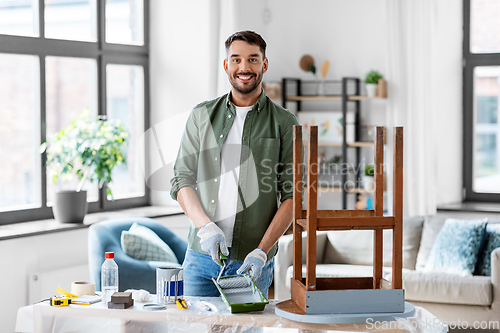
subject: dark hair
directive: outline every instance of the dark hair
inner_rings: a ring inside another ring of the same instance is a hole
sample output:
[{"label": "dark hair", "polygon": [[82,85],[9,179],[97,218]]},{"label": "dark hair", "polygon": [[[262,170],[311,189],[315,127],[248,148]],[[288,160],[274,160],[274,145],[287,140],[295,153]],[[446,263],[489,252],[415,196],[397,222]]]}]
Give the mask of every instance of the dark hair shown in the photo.
[{"label": "dark hair", "polygon": [[247,42],[247,43],[257,45],[260,49],[263,55],[263,58],[265,58],[265,53],[267,44],[261,36],[255,32],[246,30],[248,31],[243,31],[237,32],[228,37],[229,38],[225,41],[226,53],[228,52],[229,48],[233,42],[239,40]]}]

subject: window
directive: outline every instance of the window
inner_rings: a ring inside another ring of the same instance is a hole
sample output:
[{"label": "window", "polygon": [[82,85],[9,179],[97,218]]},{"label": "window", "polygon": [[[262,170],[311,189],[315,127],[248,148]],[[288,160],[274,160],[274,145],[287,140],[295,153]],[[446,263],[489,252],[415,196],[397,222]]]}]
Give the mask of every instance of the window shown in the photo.
[{"label": "window", "polygon": [[500,19],[500,2],[493,0],[465,0],[464,5],[464,143],[464,201],[500,201],[500,133],[499,110],[500,86]]},{"label": "window", "polygon": [[22,207],[31,208],[41,206],[40,179],[40,164],[41,158],[38,147],[40,140],[40,115],[38,99],[39,95],[39,63],[37,57],[32,55],[0,54],[0,119],[0,156],[2,156],[2,163],[0,163],[0,211],[17,209]]},{"label": "window", "polygon": [[106,66],[107,78],[107,103],[108,117],[111,119],[120,119],[130,134],[126,150],[127,164],[118,166],[114,174],[115,181],[109,185],[116,199],[139,196],[145,195],[145,183],[142,170],[141,161],[137,158],[140,156],[139,149],[141,148],[136,145],[140,140],[140,136],[144,133],[144,115],[142,106],[144,105],[144,74],[142,66],[109,64]]},{"label": "window", "polygon": [[35,19],[38,14],[38,0],[19,0],[15,1],[0,1],[0,34],[6,34],[24,36],[39,36],[39,28]]},{"label": "window", "polygon": [[94,115],[105,115],[109,119],[121,119],[129,134],[126,150],[127,164],[113,170],[113,182],[106,185],[112,189],[113,198],[107,197],[105,189],[100,191],[96,183],[86,183],[90,212],[148,205],[150,195],[145,185],[142,167],[140,137],[148,125],[148,72],[149,64],[147,26],[148,1],[140,0],[6,0],[0,2],[0,120],[0,153],[3,157],[0,166],[0,224],[4,224],[52,217],[51,207],[55,191],[59,189],[75,189],[75,183],[53,183],[47,176],[39,145],[49,136],[67,125],[87,108]]}]

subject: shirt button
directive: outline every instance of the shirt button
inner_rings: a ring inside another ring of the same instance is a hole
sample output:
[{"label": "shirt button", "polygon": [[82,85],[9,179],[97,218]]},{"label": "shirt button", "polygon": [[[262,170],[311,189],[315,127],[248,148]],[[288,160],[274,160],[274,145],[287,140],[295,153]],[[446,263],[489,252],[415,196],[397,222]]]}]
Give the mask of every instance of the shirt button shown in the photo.
[{"label": "shirt button", "polygon": [[233,115],[228,115],[228,118],[231,118],[232,116]]},{"label": "shirt button", "polygon": [[249,120],[250,116],[250,115],[248,115],[247,117]]},{"label": "shirt button", "polygon": [[211,200],[212,205],[214,202],[215,204],[215,200]]},{"label": "shirt button", "polygon": [[247,137],[244,137],[244,141],[248,140],[247,139]]},{"label": "shirt button", "polygon": [[223,138],[225,136],[222,134],[221,133],[220,138]]},{"label": "shirt button", "polygon": [[218,161],[218,157],[215,157],[215,161]]},{"label": "shirt button", "polygon": [[218,180],[216,179],[214,179],[215,184]]}]

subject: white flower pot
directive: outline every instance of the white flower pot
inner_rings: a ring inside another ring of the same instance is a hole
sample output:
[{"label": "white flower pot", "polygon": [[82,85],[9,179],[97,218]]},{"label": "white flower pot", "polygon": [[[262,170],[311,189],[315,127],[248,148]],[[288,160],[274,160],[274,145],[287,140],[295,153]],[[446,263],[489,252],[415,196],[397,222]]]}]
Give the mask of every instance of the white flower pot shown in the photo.
[{"label": "white flower pot", "polygon": [[377,94],[377,84],[370,84],[366,83],[365,86],[366,86],[367,96],[370,97],[375,97]]},{"label": "white flower pot", "polygon": [[374,176],[365,176],[367,175],[363,176],[363,188],[366,190],[364,191],[373,192],[375,188]]}]

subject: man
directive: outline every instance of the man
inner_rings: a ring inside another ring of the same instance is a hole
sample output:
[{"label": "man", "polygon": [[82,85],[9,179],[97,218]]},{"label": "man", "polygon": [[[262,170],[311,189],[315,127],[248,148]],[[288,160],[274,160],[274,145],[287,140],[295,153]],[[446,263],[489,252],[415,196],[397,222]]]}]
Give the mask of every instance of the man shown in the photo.
[{"label": "man", "polygon": [[[268,67],[268,60],[265,55],[266,44],[260,35],[251,31],[241,31],[230,36],[225,43],[227,53],[223,63],[224,69],[232,86],[230,93],[198,105],[191,113],[186,124],[174,170],[171,194],[172,198],[178,201],[186,214],[192,222],[188,238],[189,246],[184,263],[184,294],[194,296],[215,296],[219,294],[211,279],[220,273],[224,276],[248,273],[266,296],[272,280],[275,254],[277,250],[277,241],[290,225],[292,218],[292,126],[298,124],[296,117],[267,98],[262,88],[262,78]],[[220,254],[226,255],[228,259],[225,267],[221,266]]]}]

